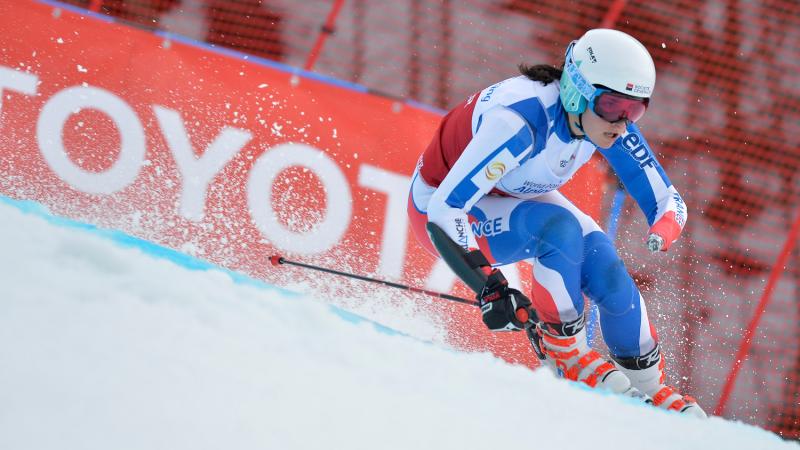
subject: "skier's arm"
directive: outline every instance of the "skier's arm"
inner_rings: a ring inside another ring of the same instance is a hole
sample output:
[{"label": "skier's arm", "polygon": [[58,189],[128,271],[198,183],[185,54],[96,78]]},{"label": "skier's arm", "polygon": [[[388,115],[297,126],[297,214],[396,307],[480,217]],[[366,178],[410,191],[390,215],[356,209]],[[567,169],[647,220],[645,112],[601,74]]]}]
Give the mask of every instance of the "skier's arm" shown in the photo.
[{"label": "skier's arm", "polygon": [[599,149],[615,171],[646,217],[650,228],[648,235],[648,247],[653,251],[660,250],[665,252],[679,236],[686,222],[688,212],[683,199],[668,178],[643,135],[635,124],[630,124],[626,134],[608,149]]},{"label": "skier's arm", "polygon": [[511,110],[498,106],[486,112],[481,118],[480,126],[467,146],[430,199],[428,206],[428,229],[433,243],[453,271],[476,292],[485,325],[493,331],[511,331],[525,328],[529,325],[531,301],[516,289],[510,288],[505,278],[498,269],[492,269],[487,259],[478,248],[477,242],[467,219],[467,212],[496,185],[502,176],[520,165],[533,152],[533,135],[526,121]]},{"label": "skier's arm", "polygon": [[533,136],[527,123],[516,113],[504,107],[496,107],[483,114],[480,126],[467,146],[432,196],[428,205],[428,220],[443,230],[445,234],[466,251],[472,251],[479,247],[467,219],[467,213],[475,204],[495,186],[502,176],[520,165],[533,149]]}]

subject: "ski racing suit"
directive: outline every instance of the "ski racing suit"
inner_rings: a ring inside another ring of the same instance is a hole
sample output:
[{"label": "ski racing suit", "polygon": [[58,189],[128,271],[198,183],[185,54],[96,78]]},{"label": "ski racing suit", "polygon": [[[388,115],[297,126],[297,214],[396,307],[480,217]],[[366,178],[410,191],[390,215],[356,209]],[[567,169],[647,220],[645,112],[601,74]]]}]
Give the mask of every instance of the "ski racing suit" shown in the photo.
[{"label": "ski racing suit", "polygon": [[546,84],[520,76],[499,82],[468,98],[444,117],[432,141],[422,155],[413,174],[408,206],[413,232],[425,248],[438,256],[425,230],[427,221],[435,223],[454,241],[466,250],[480,249],[493,266],[528,261],[533,267],[533,305],[544,322],[565,323],[577,320],[583,313],[585,294],[598,305],[603,336],[612,355],[625,358],[643,355],[657,347],[657,336],[649,321],[642,296],[618,255],[613,243],[593,219],[581,211],[558,191],[597,150],[605,157],[646,216],[651,229],[669,230],[675,239],[685,224],[687,213],[683,200],[669,180],[637,126],[632,123],[609,149],[599,149],[587,139],[573,137],[568,126],[568,117],[560,103],[558,82]]}]

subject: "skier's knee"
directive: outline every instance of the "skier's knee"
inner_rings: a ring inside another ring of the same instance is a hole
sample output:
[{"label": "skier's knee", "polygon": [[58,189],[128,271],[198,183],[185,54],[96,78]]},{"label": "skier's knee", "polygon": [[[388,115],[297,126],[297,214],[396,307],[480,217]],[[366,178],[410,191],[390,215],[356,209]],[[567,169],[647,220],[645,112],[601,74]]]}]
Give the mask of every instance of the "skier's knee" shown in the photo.
[{"label": "skier's knee", "polygon": [[577,219],[573,216],[571,212],[564,208],[556,206],[552,208],[543,224],[539,235],[542,242],[556,248],[563,249],[572,247],[581,248],[583,239],[581,226]]},{"label": "skier's knee", "polygon": [[626,313],[632,309],[632,305],[633,281],[628,272],[624,264],[618,257],[600,266],[594,277],[597,284],[600,284],[595,288],[601,295],[594,296],[597,300],[598,306],[606,312],[613,315],[618,315]]},{"label": "skier's knee", "polygon": [[597,302],[600,307],[610,314],[623,314],[631,308],[631,299],[635,290],[635,285],[627,269],[610,240],[602,233],[594,233],[586,237],[585,251],[582,269],[582,285],[584,292]]}]

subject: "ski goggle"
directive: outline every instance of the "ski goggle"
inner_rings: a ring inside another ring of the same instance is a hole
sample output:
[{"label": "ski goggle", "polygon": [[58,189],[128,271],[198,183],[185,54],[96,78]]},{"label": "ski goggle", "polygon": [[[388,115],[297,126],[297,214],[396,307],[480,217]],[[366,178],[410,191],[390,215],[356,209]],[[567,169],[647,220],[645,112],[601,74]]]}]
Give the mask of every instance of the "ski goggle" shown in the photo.
[{"label": "ski goggle", "polygon": [[[649,103],[649,98],[643,98],[626,95],[599,85],[592,85],[583,75],[574,61],[572,51],[577,41],[573,41],[568,47],[565,56],[565,65],[564,69],[576,91],[572,96],[581,96],[585,99],[589,99],[588,106],[596,115],[609,122],[616,122],[624,119],[634,123],[642,117]],[[572,99],[576,104],[580,100]]]},{"label": "ski goggle", "polygon": [[598,88],[588,106],[594,113],[604,120],[612,123],[622,120],[626,120],[630,122],[636,122],[644,115],[649,103],[649,98],[645,98],[633,97],[603,88]]}]

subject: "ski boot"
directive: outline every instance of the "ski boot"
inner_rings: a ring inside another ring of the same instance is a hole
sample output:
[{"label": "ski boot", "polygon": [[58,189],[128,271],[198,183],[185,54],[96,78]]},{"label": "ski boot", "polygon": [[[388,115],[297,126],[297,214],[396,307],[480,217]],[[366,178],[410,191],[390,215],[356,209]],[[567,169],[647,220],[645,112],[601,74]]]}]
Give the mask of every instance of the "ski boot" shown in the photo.
[{"label": "ski boot", "polygon": [[674,388],[665,384],[664,360],[660,353],[659,346],[657,343],[655,348],[643,356],[628,358],[612,357],[617,368],[626,375],[634,387],[652,398],[653,404],[658,407],[679,412],[690,415],[703,418],[707,417],[706,413],[697,403],[695,399],[687,395],[682,395]]},{"label": "ski boot", "polygon": [[553,371],[557,376],[574,381],[582,382],[589,386],[636,398],[648,403],[650,399],[633,386],[631,382],[624,373],[617,369],[613,363],[605,359],[596,351],[588,346],[584,317],[582,314],[578,320],[568,323],[557,324],[540,322],[527,330],[528,336],[534,349],[542,363]]}]

